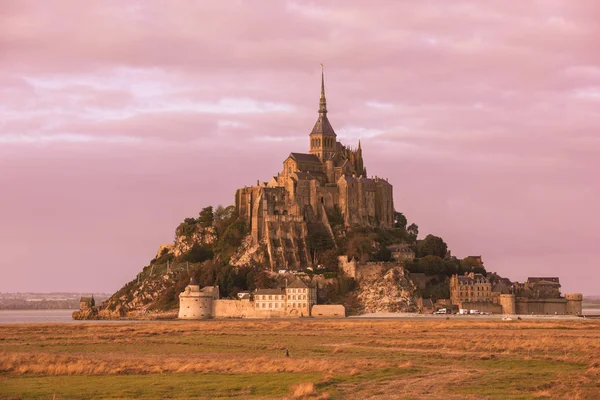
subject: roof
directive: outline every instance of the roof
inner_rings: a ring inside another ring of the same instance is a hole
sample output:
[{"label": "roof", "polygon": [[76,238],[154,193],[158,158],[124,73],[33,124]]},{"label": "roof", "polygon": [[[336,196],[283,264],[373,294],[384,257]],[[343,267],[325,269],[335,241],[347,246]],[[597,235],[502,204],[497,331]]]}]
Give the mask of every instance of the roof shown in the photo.
[{"label": "roof", "polygon": [[292,152],[289,157],[293,158],[294,159],[298,162],[309,162],[320,163],[320,161],[318,157],[313,154],[300,153],[296,153]]},{"label": "roof", "polygon": [[284,294],[282,290],[280,289],[256,289],[255,294],[258,295],[280,295]]},{"label": "roof", "polygon": [[529,277],[527,281],[529,283],[534,283],[542,281],[545,281],[554,283],[559,284],[559,278],[557,277]]},{"label": "roof", "polygon": [[90,303],[94,301],[93,296],[89,297],[82,297],[80,298],[80,302],[83,302]]},{"label": "roof", "polygon": [[320,114],[311,132],[311,134],[319,134],[332,135],[336,135],[326,115],[327,114]]},{"label": "roof", "polygon": [[309,286],[304,282],[301,279],[297,278],[292,283],[287,286],[287,288],[308,288]]}]

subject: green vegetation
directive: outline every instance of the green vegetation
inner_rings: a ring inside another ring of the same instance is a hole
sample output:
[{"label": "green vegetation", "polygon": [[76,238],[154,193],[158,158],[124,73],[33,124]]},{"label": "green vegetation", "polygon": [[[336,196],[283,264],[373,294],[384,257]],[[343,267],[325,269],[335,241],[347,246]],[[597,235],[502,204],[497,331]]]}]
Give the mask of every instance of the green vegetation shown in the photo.
[{"label": "green vegetation", "polygon": [[[255,320],[73,324],[0,325],[1,354],[0,361],[0,399],[90,399],[94,398],[123,399],[141,398],[206,399],[234,398],[255,399],[288,398],[329,398],[333,399],[374,398],[479,398],[502,399],[567,398],[597,399],[600,395],[600,321],[542,321],[380,320],[327,320],[299,319],[259,321]],[[284,357],[284,348],[289,348],[291,357]]]}]

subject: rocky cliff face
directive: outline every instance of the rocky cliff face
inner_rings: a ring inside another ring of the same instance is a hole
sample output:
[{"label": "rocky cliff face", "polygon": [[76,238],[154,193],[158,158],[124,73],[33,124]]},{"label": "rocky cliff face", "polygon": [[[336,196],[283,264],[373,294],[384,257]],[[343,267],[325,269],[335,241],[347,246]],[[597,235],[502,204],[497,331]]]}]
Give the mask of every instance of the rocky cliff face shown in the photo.
[{"label": "rocky cliff face", "polygon": [[355,312],[360,313],[393,312],[417,312],[417,306],[416,302],[417,298],[416,288],[405,269],[399,266],[394,266],[390,268],[381,270],[377,273],[367,274],[358,281],[358,289],[356,293],[356,301]]},{"label": "rocky cliff face", "polygon": [[241,266],[257,264],[266,264],[268,261],[268,256],[266,250],[266,243],[261,242],[254,244],[250,235],[249,235],[244,238],[242,243],[231,257],[229,264],[233,266]]},{"label": "rocky cliff face", "polygon": [[[189,272],[198,265],[183,263],[176,264],[157,264],[144,268],[137,278],[127,284],[103,303],[101,308],[97,315],[98,319],[114,319],[123,317],[136,318],[142,318],[176,309],[178,305],[177,295],[182,291],[188,280]],[[83,319],[95,319],[97,318],[86,318],[82,315]]]}]

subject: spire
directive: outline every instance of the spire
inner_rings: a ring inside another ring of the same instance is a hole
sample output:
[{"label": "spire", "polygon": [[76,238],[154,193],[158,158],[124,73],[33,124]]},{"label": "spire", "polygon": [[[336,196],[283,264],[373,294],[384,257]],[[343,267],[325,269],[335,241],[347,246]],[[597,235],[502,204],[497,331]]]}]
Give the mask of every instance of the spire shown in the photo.
[{"label": "spire", "polygon": [[359,138],[358,146],[358,150],[361,150],[361,143]]},{"label": "spire", "polygon": [[324,69],[323,64],[321,64],[322,70],[322,77],[321,90],[320,99],[319,114],[327,114],[326,101],[324,85]]}]

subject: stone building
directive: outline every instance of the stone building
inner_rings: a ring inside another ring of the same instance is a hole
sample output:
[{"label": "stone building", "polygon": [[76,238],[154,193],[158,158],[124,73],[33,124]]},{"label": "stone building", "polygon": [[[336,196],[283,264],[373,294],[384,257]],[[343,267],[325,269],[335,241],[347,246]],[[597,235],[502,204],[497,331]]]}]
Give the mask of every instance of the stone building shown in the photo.
[{"label": "stone building", "polygon": [[278,289],[257,289],[254,294],[255,307],[258,312],[264,311],[279,312],[285,315],[298,316],[307,316],[311,315],[312,306],[316,304],[317,296],[317,292],[315,288],[306,284],[300,279],[296,279],[291,284],[284,288]]},{"label": "stone building", "polygon": [[253,244],[265,241],[272,270],[286,270],[304,268],[312,265],[306,240],[310,223],[322,223],[327,231],[333,236],[327,213],[340,212],[346,227],[357,225],[392,229],[394,220],[394,211],[392,186],[385,178],[369,177],[363,160],[361,143],[355,148],[347,147],[337,140],[337,135],[328,119],[323,76],[322,76],[320,102],[317,121],[309,135],[309,153],[291,153],[283,162],[282,170],[267,182],[257,182],[257,186],[245,187],[236,191],[235,203],[238,215],[246,220],[250,227]]},{"label": "stone building", "polygon": [[251,296],[247,293],[236,300],[220,299],[218,286],[209,286],[201,289],[197,282],[192,278],[190,283],[180,295],[179,319],[232,318],[260,318],[283,317],[303,317],[310,316],[312,308],[317,303],[317,289],[311,285],[307,285],[301,279],[296,279],[285,288],[275,289],[257,289]]},{"label": "stone building", "polygon": [[481,274],[471,272],[464,275],[465,276],[453,275],[450,279],[450,299],[452,304],[464,309],[472,309],[484,312],[501,313],[502,309],[499,303],[497,295],[493,292],[492,284],[488,278]]},{"label": "stone building", "polygon": [[392,259],[396,261],[413,261],[415,257],[415,253],[409,245],[405,243],[396,244],[388,245],[386,249],[390,250]]},{"label": "stone building", "polygon": [[180,305],[178,317],[180,319],[206,319],[214,317],[214,302],[219,299],[219,290],[218,286],[209,286],[201,289],[194,277],[192,277],[189,284],[179,296],[180,300]]},{"label": "stone building", "polygon": [[90,297],[81,297],[79,302],[80,310],[80,311],[84,311],[93,309],[95,306],[95,300],[93,296],[93,295]]},{"label": "stone building", "polygon": [[578,293],[571,293],[561,296],[559,278],[555,277],[531,277],[524,283],[512,282],[505,278],[500,279],[493,286],[484,275],[471,273],[464,276],[453,275],[450,279],[451,303],[461,308],[507,314],[565,315],[580,315],[582,311],[582,295]]}]

